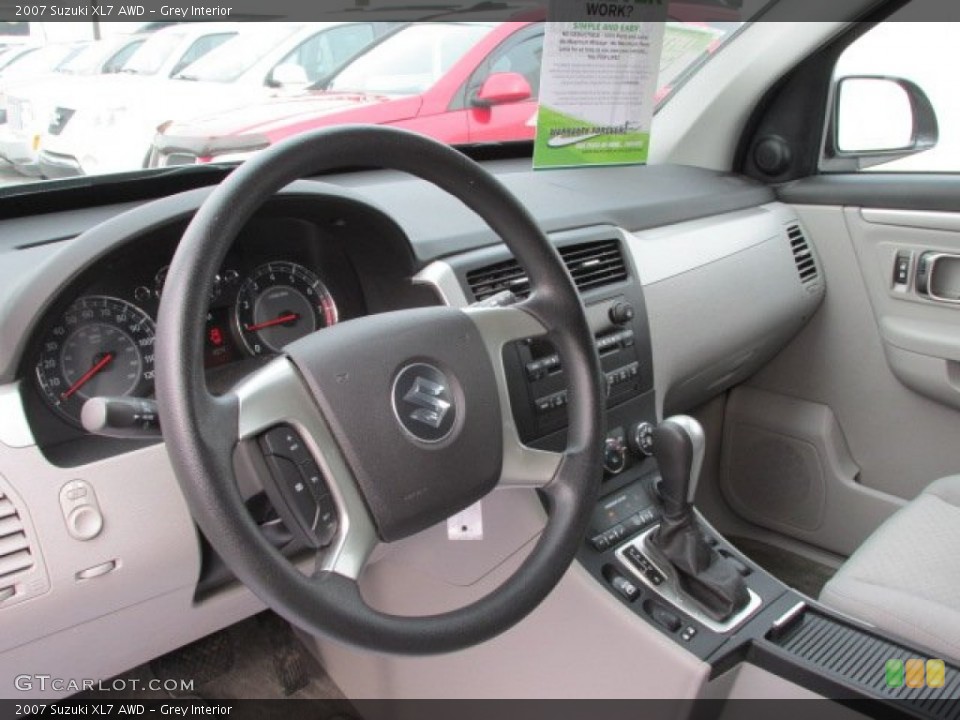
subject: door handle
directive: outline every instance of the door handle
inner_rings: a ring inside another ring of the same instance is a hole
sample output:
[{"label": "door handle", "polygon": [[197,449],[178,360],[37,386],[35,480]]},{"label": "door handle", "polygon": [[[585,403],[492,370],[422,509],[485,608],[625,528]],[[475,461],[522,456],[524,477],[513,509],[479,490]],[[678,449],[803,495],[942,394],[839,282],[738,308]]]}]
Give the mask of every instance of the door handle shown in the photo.
[{"label": "door handle", "polygon": [[960,305],[960,254],[936,251],[927,251],[920,255],[917,263],[915,285],[917,293],[929,299],[939,302]]}]

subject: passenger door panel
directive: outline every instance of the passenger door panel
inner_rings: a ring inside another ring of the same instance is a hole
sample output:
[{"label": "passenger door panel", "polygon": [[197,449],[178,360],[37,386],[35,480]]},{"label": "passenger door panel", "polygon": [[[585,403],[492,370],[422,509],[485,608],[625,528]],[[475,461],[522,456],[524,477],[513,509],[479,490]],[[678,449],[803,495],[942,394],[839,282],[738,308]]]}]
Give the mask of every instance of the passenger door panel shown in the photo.
[{"label": "passenger door panel", "polygon": [[[780,198],[794,206],[823,266],[828,291],[822,308],[790,346],[731,397],[727,413],[720,487],[732,508],[749,521],[845,556],[857,547],[882,520],[938,477],[960,472],[960,312],[960,306],[932,301],[915,293],[916,258],[929,250],[960,253],[960,179],[945,175],[941,184],[929,176],[844,175],[800,181],[780,189]],[[757,456],[737,427],[743,425],[787,437],[765,475],[744,473],[743,459]],[[828,503],[823,513],[808,513],[799,523],[775,503],[743,502],[759,491],[782,498],[791,494],[809,509]],[[827,447],[836,433],[849,454],[849,462],[835,463],[821,449],[809,471],[798,459],[804,445]],[[912,257],[907,284],[895,282],[894,268],[900,252]],[[810,412],[819,405],[837,422],[808,423]],[[751,394],[759,391],[770,394],[760,406]],[[756,477],[765,477],[772,487],[761,488]]]}]

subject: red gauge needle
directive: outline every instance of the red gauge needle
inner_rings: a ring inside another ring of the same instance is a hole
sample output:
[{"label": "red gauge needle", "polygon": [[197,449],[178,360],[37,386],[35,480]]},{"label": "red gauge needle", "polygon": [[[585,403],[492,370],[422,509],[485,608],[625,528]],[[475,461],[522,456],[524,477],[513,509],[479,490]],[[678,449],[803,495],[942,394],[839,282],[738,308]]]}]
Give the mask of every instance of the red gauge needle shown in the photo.
[{"label": "red gauge needle", "polygon": [[107,353],[92,367],[85,373],[66,391],[61,396],[64,401],[74,394],[84,385],[98,373],[106,367],[115,357],[113,353]]},{"label": "red gauge needle", "polygon": [[294,313],[290,313],[271,320],[252,325],[247,325],[245,329],[249,332],[256,331],[270,327],[298,320],[301,315]]}]

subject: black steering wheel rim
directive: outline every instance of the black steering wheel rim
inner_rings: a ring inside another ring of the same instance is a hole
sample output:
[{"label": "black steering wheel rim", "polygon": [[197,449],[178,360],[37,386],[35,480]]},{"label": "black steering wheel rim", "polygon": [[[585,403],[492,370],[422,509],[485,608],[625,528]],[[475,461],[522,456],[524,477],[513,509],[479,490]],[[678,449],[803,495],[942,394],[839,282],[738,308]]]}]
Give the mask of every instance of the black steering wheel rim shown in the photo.
[{"label": "black steering wheel rim", "polygon": [[[506,630],[533,610],[559,582],[578,550],[589,521],[600,480],[604,392],[597,354],[579,295],[558,253],[525,208],[497,179],[458,151],[415,133],[376,126],[342,126],[301,135],[267,149],[239,167],[213,191],[185,231],[170,268],[158,318],[156,348],[156,389],[167,450],[192,514],[209,541],[238,578],[274,610],[304,630],[377,651],[411,654],[447,652],[472,646]],[[401,617],[376,612],[363,601],[355,581],[332,572],[313,577],[304,575],[267,542],[247,512],[233,477],[239,407],[235,396],[214,397],[207,391],[203,368],[204,312],[217,269],[243,226],[258,209],[282,188],[303,176],[347,167],[376,167],[402,171],[427,181],[461,200],[500,236],[529,275],[532,294],[520,307],[543,325],[562,360],[568,385],[568,443],[554,476],[541,490],[549,518],[537,544],[514,575],[484,598],[457,610],[433,616]]]}]

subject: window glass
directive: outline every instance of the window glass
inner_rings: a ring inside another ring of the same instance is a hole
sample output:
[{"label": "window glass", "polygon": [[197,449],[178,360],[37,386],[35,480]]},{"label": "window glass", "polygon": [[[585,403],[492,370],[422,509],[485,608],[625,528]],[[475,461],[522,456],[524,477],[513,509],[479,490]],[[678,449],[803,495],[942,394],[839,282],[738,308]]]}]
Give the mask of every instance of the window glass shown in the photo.
[{"label": "window glass", "polygon": [[299,30],[299,25],[288,23],[250,23],[255,27],[245,27],[242,32],[200,58],[181,71],[178,75],[185,79],[207,82],[219,82],[228,83],[238,79],[271,51]]},{"label": "window glass", "polygon": [[160,31],[149,38],[132,56],[124,67],[122,72],[138,75],[155,75],[161,68],[166,61],[184,39],[184,33]]},{"label": "window glass", "polygon": [[543,48],[543,34],[538,34],[506,48],[492,59],[490,67],[490,74],[502,72],[514,72],[523,75],[531,86],[533,99],[537,98],[539,94],[540,72]]},{"label": "window glass", "polygon": [[215,48],[221,45],[235,36],[235,33],[223,33],[219,34],[213,34],[204,36],[196,40],[187,50],[171,71],[171,76],[176,74]]},{"label": "window glass", "polygon": [[359,24],[335,28],[318,33],[304,42],[284,58],[280,64],[297,64],[305,70],[310,83],[316,82],[326,76],[370,43],[373,38],[373,27],[368,24]]},{"label": "window glass", "polygon": [[391,95],[415,95],[426,91],[485,35],[492,29],[492,23],[429,23],[409,26],[389,37],[344,67],[329,83],[328,89],[334,91],[351,91]]},{"label": "window glass", "polygon": [[103,65],[103,73],[117,73],[122,69],[132,56],[137,49],[143,44],[144,40],[139,40],[129,43],[117,52]]},{"label": "window glass", "polygon": [[20,59],[10,64],[5,70],[5,74],[14,75],[28,75],[54,71],[59,66],[81,51],[82,46],[74,45],[48,45],[28,54]]}]

